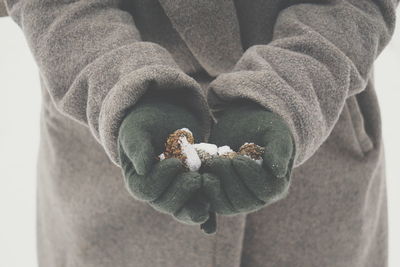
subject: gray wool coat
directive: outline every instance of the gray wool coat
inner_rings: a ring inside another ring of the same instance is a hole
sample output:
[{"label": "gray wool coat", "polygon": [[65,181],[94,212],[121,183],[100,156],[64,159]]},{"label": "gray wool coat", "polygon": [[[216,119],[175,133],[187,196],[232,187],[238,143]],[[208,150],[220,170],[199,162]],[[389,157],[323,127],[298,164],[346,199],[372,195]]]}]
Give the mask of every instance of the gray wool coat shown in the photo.
[{"label": "gray wool coat", "polygon": [[[378,267],[387,265],[387,210],[380,114],[373,83],[373,62],[389,41],[394,29],[397,0],[198,0],[192,1],[174,0],[6,0],[8,11],[24,32],[40,70],[43,98],[41,121],[41,140],[38,167],[38,248],[40,266],[153,267],[193,266],[256,267],[283,266]],[[117,133],[123,116],[146,92],[159,92],[182,93],[181,101],[202,118],[208,131],[211,112],[222,108],[231,101],[245,98],[258,103],[282,116],[292,131],[296,146],[295,168],[289,194],[285,199],[252,214],[220,218],[217,235],[206,236],[196,227],[184,225],[132,198],[125,190],[116,152]]]},{"label": "gray wool coat", "polygon": [[0,17],[2,17],[7,16],[7,12],[6,7],[4,2],[0,1]]}]

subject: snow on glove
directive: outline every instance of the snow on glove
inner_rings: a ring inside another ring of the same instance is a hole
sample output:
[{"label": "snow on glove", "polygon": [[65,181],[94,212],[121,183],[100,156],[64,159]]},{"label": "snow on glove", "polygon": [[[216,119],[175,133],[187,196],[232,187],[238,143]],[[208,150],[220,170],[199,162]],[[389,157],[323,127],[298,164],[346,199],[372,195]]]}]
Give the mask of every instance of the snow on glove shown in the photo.
[{"label": "snow on glove", "polygon": [[201,224],[209,218],[209,204],[199,196],[202,183],[200,173],[187,171],[180,160],[172,158],[160,161],[156,157],[164,150],[164,141],[170,133],[179,128],[190,127],[197,139],[201,139],[198,135],[201,126],[198,119],[184,108],[173,104],[158,101],[156,102],[144,102],[137,104],[133,110],[127,115],[121,126],[118,139],[120,160],[127,187],[130,192],[136,199],[148,202],[154,208],[159,211],[173,215],[179,221],[190,224]]},{"label": "snow on glove", "polygon": [[227,215],[253,211],[280,199],[286,195],[289,186],[291,170],[293,165],[294,145],[290,130],[279,116],[267,110],[254,105],[243,105],[239,107],[231,107],[216,115],[218,121],[211,133],[210,142],[219,145],[228,145],[236,151],[242,144],[252,142],[265,148],[262,165],[258,164],[246,156],[239,156],[231,159],[218,157],[212,160],[203,175],[203,189],[210,202],[211,210],[217,213]]}]

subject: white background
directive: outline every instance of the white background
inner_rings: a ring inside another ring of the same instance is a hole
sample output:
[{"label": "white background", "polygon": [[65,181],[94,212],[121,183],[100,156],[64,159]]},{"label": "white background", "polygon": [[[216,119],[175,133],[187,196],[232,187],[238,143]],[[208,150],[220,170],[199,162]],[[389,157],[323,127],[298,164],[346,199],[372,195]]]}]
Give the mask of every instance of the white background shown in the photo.
[{"label": "white background", "polygon": [[[35,186],[36,161],[39,137],[40,92],[37,68],[24,39],[22,32],[9,18],[0,18],[0,165],[0,266],[11,267],[36,266],[35,237]],[[376,86],[382,110],[384,135],[386,148],[388,190],[389,195],[390,245],[390,267],[400,267],[400,162],[398,162],[400,150],[400,39],[400,22],[398,28],[392,41],[379,58],[376,65]]]}]

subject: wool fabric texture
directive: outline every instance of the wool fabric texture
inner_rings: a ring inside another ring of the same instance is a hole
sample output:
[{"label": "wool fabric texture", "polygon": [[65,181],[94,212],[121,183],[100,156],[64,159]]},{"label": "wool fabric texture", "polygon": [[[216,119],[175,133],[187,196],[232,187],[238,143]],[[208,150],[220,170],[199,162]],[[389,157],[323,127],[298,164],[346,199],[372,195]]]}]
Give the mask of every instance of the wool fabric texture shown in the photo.
[{"label": "wool fabric texture", "polygon": [[0,17],[8,16],[5,4],[3,1],[0,1]]},{"label": "wool fabric texture", "polygon": [[[38,255],[40,266],[112,266],[119,267],[226,266],[235,267],[296,266],[371,267],[387,265],[387,210],[380,114],[373,81],[373,63],[393,35],[398,0],[226,0],[222,1],[118,0],[5,0],[9,14],[21,27],[40,70],[42,89],[41,139],[38,166]],[[214,235],[205,235],[196,227],[180,224],[168,215],[156,211],[143,202],[133,200],[125,188],[118,160],[118,133],[122,120],[134,105],[148,92],[180,94],[179,102],[200,118],[205,136],[209,135],[210,114],[222,110],[239,99],[251,101],[282,117],[293,135],[295,151],[290,191],[286,198],[248,215],[222,216],[218,218],[218,232]]]}]

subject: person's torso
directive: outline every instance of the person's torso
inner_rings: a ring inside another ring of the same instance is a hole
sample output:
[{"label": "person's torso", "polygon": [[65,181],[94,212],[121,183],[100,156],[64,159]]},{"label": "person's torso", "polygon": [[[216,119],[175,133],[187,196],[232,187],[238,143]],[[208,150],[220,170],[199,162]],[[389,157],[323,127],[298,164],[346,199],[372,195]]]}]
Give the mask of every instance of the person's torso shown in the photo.
[{"label": "person's torso", "polygon": [[229,71],[247,48],[257,44],[267,44],[272,38],[274,25],[280,11],[286,7],[288,1],[274,0],[265,1],[261,0],[247,1],[243,0],[215,1],[180,1],[138,0],[132,1],[124,0],[121,8],[132,14],[135,24],[139,31],[143,41],[155,42],[166,48],[173,56],[181,68],[188,74],[194,74],[200,72],[205,72],[212,76]]},{"label": "person's torso", "polygon": [[[378,262],[384,261],[386,230],[384,180],[382,174],[381,135],[379,110],[372,80],[363,92],[348,99],[332,133],[312,158],[294,171],[291,191],[286,199],[249,216],[246,220],[234,217],[220,224],[219,233],[214,237],[203,236],[197,228],[180,225],[165,215],[156,212],[146,205],[131,198],[125,190],[120,170],[110,162],[102,148],[95,140],[87,128],[58,112],[44,87],[41,154],[39,160],[39,248],[40,258],[50,266],[62,262],[69,262],[70,266],[128,266],[134,262],[139,266],[251,266],[368,266],[367,261],[374,267],[373,257]],[[131,13],[143,40],[158,43],[169,51],[182,69],[206,87],[218,71],[224,70],[229,71],[229,65],[220,65],[211,55],[220,52],[206,53],[207,45],[217,43],[224,56],[233,55],[227,62],[233,62],[249,47],[255,44],[268,44],[272,39],[274,25],[280,10],[284,9],[286,1],[272,0],[234,1],[208,1],[227,5],[218,20],[221,24],[216,32],[225,27],[230,32],[219,38],[218,34],[204,34],[194,25],[184,22],[190,17],[204,23],[216,23],[215,18],[202,10],[174,10],[180,1],[148,0],[126,0],[122,7]],[[176,14],[172,18],[165,13]],[[52,256],[46,256],[50,251]]]}]

